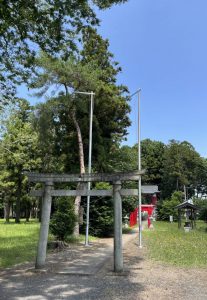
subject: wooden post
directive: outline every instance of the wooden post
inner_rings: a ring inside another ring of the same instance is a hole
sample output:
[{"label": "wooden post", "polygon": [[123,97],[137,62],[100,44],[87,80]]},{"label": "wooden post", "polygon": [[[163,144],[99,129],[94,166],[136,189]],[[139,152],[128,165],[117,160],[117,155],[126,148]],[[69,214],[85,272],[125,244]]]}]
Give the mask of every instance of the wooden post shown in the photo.
[{"label": "wooden post", "polygon": [[180,230],[181,226],[181,211],[182,210],[178,209],[178,227]]},{"label": "wooden post", "polygon": [[38,246],[37,253],[35,268],[38,269],[43,268],[45,264],[47,248],[48,235],[49,229],[50,216],[52,199],[51,192],[51,191],[53,187],[53,183],[51,182],[46,182],[45,184],[44,193],[42,201],[42,205],[41,224],[40,229]]},{"label": "wooden post", "polygon": [[123,262],[122,243],[122,201],[120,193],[121,187],[121,181],[117,181],[113,183],[113,190],[114,210],[114,271],[117,272],[122,272],[123,270]]},{"label": "wooden post", "polygon": [[193,210],[193,216],[194,224],[194,228],[196,228],[196,210]]}]

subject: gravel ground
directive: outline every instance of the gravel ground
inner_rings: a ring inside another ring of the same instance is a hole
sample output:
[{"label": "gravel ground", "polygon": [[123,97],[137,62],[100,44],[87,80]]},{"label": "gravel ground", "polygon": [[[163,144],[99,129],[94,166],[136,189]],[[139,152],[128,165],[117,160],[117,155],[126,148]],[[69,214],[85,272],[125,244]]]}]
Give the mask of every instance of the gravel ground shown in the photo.
[{"label": "gravel ground", "polygon": [[[47,266],[47,271],[43,272],[33,272],[30,263],[0,272],[0,299],[15,300],[43,300],[51,299],[56,300],[60,299],[79,300],[95,299],[98,300],[124,300],[128,299],[133,300],[138,299],[143,300],[147,299],[154,300],[170,299],[203,300],[207,299],[207,269],[187,269],[168,266],[150,261],[146,257],[146,248],[139,249],[135,239],[125,245],[124,254],[124,261],[125,269],[122,275],[117,275],[112,272],[113,260],[109,258],[99,272],[93,275],[88,276],[55,274],[54,270],[63,263],[67,256],[74,260],[80,257],[83,253],[87,252],[93,254],[93,250],[80,246],[73,247],[66,251],[50,255]],[[100,240],[101,246],[109,247],[112,243],[112,240]]]}]

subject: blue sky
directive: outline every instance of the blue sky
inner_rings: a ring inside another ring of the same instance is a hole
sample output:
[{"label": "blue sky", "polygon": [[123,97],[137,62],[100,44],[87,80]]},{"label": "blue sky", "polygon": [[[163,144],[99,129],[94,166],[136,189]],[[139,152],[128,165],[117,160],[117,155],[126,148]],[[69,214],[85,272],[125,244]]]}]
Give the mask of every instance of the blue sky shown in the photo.
[{"label": "blue sky", "polygon": [[[165,142],[172,139],[189,141],[202,156],[207,157],[207,123],[206,119],[207,109],[207,0],[129,0],[129,2],[100,13],[99,16],[102,20],[100,31],[102,35],[110,39],[110,48],[123,69],[122,73],[119,77],[119,81],[127,85],[132,93],[140,87],[142,91],[141,98],[141,131],[142,139],[148,138]],[[132,99],[132,116],[133,126],[129,131],[128,144],[134,144],[137,140],[137,120],[136,99]]]},{"label": "blue sky", "polygon": [[[149,138],[153,140],[159,140],[167,143],[170,139],[185,140],[189,141],[202,156],[207,157],[207,140],[206,136],[207,128],[206,116],[207,112],[207,8],[207,0],[130,0],[122,5],[115,6],[109,10],[98,12],[98,16],[102,20],[99,32],[106,38],[110,39],[110,49],[114,54],[116,59],[120,64],[123,70],[119,77],[117,82],[127,85],[132,93],[138,89],[142,88],[141,99],[141,139]],[[131,117],[132,121],[132,126],[129,131],[127,144],[132,145],[137,142],[137,99],[133,98],[131,103],[132,107]],[[26,94],[24,88],[20,94]]]}]

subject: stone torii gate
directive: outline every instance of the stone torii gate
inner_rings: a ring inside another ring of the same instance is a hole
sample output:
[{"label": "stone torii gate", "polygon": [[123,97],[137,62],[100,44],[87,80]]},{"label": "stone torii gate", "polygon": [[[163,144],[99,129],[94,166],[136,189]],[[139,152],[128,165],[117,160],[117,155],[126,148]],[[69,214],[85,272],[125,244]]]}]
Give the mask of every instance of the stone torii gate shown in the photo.
[{"label": "stone torii gate", "polygon": [[[49,227],[52,197],[57,196],[113,196],[114,208],[114,272],[122,272],[123,270],[122,236],[122,201],[121,196],[138,196],[138,189],[122,189],[121,185],[123,181],[136,181],[140,180],[142,174],[144,174],[144,170],[141,171],[137,171],[124,173],[116,173],[110,174],[106,173],[86,174],[52,174],[30,173],[24,173],[27,175],[29,182],[40,183],[44,183],[44,188],[40,190],[33,190],[31,193],[32,196],[42,197],[42,212],[38,246],[35,267],[37,269],[43,268],[45,265],[47,246]],[[87,190],[87,182],[111,182],[113,186],[113,190]],[[75,190],[70,190],[54,189],[54,183],[65,183],[64,182],[83,183],[83,188]]]}]

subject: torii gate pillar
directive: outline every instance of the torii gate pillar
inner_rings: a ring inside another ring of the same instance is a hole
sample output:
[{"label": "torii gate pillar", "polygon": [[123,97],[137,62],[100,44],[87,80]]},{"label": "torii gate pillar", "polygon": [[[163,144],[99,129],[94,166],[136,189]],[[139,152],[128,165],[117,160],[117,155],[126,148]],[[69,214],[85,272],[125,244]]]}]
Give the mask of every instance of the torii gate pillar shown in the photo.
[{"label": "torii gate pillar", "polygon": [[113,182],[113,191],[114,211],[114,272],[122,272],[123,270],[123,262],[122,243],[122,201],[120,193],[121,187],[121,181],[115,181],[117,182]]},{"label": "torii gate pillar", "polygon": [[45,265],[48,238],[49,226],[50,219],[51,207],[52,200],[51,191],[53,188],[53,183],[51,182],[46,182],[45,185],[43,197],[42,207],[41,224],[40,229],[38,246],[36,260],[35,268],[38,269],[43,268]]}]

